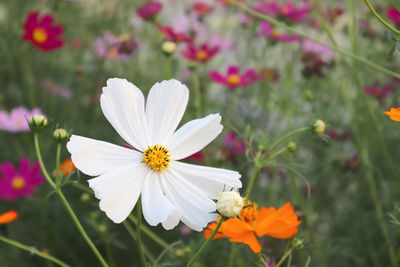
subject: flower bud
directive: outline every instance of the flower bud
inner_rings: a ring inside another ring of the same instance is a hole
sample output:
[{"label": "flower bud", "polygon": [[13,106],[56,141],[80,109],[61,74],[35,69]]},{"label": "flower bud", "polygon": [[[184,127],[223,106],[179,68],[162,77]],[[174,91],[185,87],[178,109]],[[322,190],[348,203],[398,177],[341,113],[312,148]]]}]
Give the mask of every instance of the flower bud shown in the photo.
[{"label": "flower bud", "polygon": [[295,142],[291,141],[290,141],[287,146],[287,148],[289,152],[293,153],[297,150],[297,146]]},{"label": "flower bud", "polygon": [[42,115],[33,115],[28,121],[30,129],[33,131],[40,131],[44,129],[47,126],[48,122],[46,117]]},{"label": "flower bud", "polygon": [[163,53],[167,56],[169,56],[173,54],[176,50],[177,46],[175,42],[167,41],[165,43],[164,41],[161,48]]},{"label": "flower bud", "polygon": [[98,227],[98,231],[102,233],[105,233],[107,230],[107,226],[103,224],[100,224]]},{"label": "flower bud", "polygon": [[80,196],[80,200],[83,202],[87,202],[86,201],[90,200],[90,195],[88,193],[84,193]]},{"label": "flower bud", "polygon": [[244,201],[243,199],[238,192],[232,191],[228,192],[220,192],[219,194],[219,198],[216,204],[216,208],[217,210],[222,216],[227,217],[235,217],[239,214],[242,209],[244,205]]},{"label": "flower bud", "polygon": [[303,94],[304,99],[308,101],[312,101],[314,99],[314,95],[312,91],[310,90],[306,90]]},{"label": "flower bud", "polygon": [[58,143],[65,143],[69,140],[70,136],[70,135],[65,129],[59,128],[61,129],[57,129],[53,132],[53,136]]},{"label": "flower bud", "polygon": [[291,245],[294,249],[299,250],[304,248],[304,241],[302,239],[298,238],[296,238],[296,237],[292,239],[291,244]]},{"label": "flower bud", "polygon": [[319,135],[322,135],[324,133],[326,126],[324,122],[321,120],[319,119],[317,120],[313,123],[311,127],[312,127],[313,131]]}]

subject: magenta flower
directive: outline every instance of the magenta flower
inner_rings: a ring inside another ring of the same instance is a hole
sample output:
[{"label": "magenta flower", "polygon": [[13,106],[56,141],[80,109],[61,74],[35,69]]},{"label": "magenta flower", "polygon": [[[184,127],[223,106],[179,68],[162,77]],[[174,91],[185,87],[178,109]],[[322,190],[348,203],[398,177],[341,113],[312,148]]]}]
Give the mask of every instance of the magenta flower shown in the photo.
[{"label": "magenta flower", "polygon": [[260,33],[266,37],[274,41],[278,41],[290,43],[288,42],[295,42],[300,40],[300,37],[297,35],[289,35],[282,33],[276,29],[274,29],[270,23],[266,21],[261,21],[260,24]]},{"label": "magenta flower", "polygon": [[9,201],[14,200],[20,197],[27,197],[35,193],[36,187],[43,183],[45,179],[42,174],[40,170],[40,165],[36,160],[31,166],[29,158],[24,157],[20,159],[18,171],[15,169],[12,163],[8,162],[3,162],[0,166],[0,171],[1,175],[0,182],[0,198]]},{"label": "magenta flower", "polygon": [[243,154],[246,152],[246,148],[244,143],[242,139],[240,137],[239,138],[235,132],[231,131],[224,136],[224,142],[225,148],[227,148],[232,154],[237,155]]},{"label": "magenta flower", "polygon": [[390,6],[388,6],[386,10],[386,14],[388,18],[398,26],[400,26],[400,15],[399,11],[397,11],[394,7]]},{"label": "magenta flower", "polygon": [[194,154],[184,159],[184,161],[190,161],[200,163],[204,163],[204,153],[201,151],[199,151]]},{"label": "magenta flower", "polygon": [[0,111],[0,130],[11,132],[13,133],[18,132],[25,132],[30,131],[30,129],[27,121],[31,116],[40,114],[43,115],[40,110],[41,109],[35,108],[31,111],[27,110],[26,108],[21,106],[21,107],[14,108],[9,114],[5,111]]},{"label": "magenta flower", "polygon": [[192,5],[193,9],[198,15],[203,16],[208,14],[213,11],[213,7],[210,5],[204,2],[199,2],[201,1],[197,2],[196,2]]},{"label": "magenta flower", "polygon": [[210,48],[206,42],[198,47],[191,43],[187,45],[187,50],[186,50],[182,52],[182,56],[188,59],[189,60],[204,63],[208,61],[213,57],[214,57],[219,50],[218,46],[211,47]]},{"label": "magenta flower", "polygon": [[286,19],[291,20],[296,22],[300,22],[305,20],[310,10],[310,8],[308,4],[303,5],[305,6],[299,7],[295,7],[293,3],[291,2],[287,2],[282,5],[280,12],[280,15],[284,17]]},{"label": "magenta flower", "polygon": [[127,35],[122,35],[118,37],[113,34],[107,31],[103,36],[96,39],[94,46],[94,51],[96,55],[100,58],[106,58],[112,60],[119,60],[124,61],[128,60],[137,49],[138,48],[138,44],[135,39]]},{"label": "magenta flower", "polygon": [[137,15],[141,17],[142,19],[147,20],[153,20],[161,10],[163,6],[162,3],[156,1],[152,1],[143,5],[137,9]]},{"label": "magenta flower", "polygon": [[217,83],[227,86],[231,90],[233,90],[238,87],[243,87],[248,86],[261,79],[262,78],[262,74],[256,74],[254,68],[251,68],[246,71],[242,74],[239,73],[239,67],[231,65],[228,68],[225,75],[220,74],[219,72],[215,70],[211,71],[208,75],[210,79]]},{"label": "magenta flower", "polygon": [[268,2],[263,0],[260,0],[257,6],[253,7],[254,10],[260,13],[267,14],[265,15],[273,16],[277,15],[280,13],[281,9],[280,3],[275,1]]},{"label": "magenta flower", "polygon": [[385,98],[388,94],[392,92],[393,89],[391,85],[389,84],[388,84],[383,87],[380,86],[376,84],[375,84],[371,86],[364,86],[364,91],[366,94],[371,96],[377,99],[381,99]]},{"label": "magenta flower", "polygon": [[[329,63],[333,60],[334,52],[329,48],[325,46],[310,39],[305,39],[302,43],[302,52],[309,53],[313,53],[319,55],[320,58],[327,63]],[[326,43],[330,44],[330,41]]]},{"label": "magenta flower", "polygon": [[180,43],[184,42],[191,43],[193,42],[193,39],[189,37],[183,32],[176,32],[172,27],[168,26],[164,26],[159,23],[156,24],[156,25],[159,30],[165,35],[165,39],[168,41],[171,41],[176,43]]}]

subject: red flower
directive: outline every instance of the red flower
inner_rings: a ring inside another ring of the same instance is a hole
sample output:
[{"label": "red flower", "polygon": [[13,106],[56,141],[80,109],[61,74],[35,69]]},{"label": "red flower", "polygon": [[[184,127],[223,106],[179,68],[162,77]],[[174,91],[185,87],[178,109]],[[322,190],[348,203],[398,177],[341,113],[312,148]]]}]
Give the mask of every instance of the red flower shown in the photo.
[{"label": "red flower", "polygon": [[242,74],[239,73],[239,67],[232,65],[228,67],[228,68],[225,76],[220,74],[218,71],[214,70],[209,73],[209,78],[213,80],[214,82],[227,86],[231,90],[233,90],[238,87],[243,87],[248,86],[262,78],[262,74],[256,74],[255,70],[252,68],[248,69],[247,71]]},{"label": "red flower", "polygon": [[198,13],[198,14],[202,16],[210,13],[211,11],[212,13],[213,8],[212,6],[206,3],[202,2],[197,2],[193,4],[193,10]]},{"label": "red flower", "polygon": [[21,39],[31,42],[37,49],[45,51],[49,51],[57,49],[63,46],[64,42],[61,38],[60,40],[58,36],[63,34],[63,27],[60,25],[52,25],[54,18],[51,14],[44,14],[39,20],[39,11],[29,13],[27,18],[23,26],[25,32]]},{"label": "red flower", "polygon": [[147,20],[151,20],[155,18],[157,14],[161,11],[162,7],[162,3],[160,3],[156,1],[152,1],[148,3],[143,5],[137,9],[137,15],[141,17],[142,19]]},{"label": "red flower", "polygon": [[398,26],[400,26],[400,15],[399,11],[397,11],[394,7],[390,6],[388,6],[386,10],[386,14],[388,18]]},{"label": "red flower", "polygon": [[176,43],[180,43],[184,42],[191,43],[193,42],[193,39],[187,36],[186,35],[185,33],[181,32],[175,32],[173,28],[169,26],[164,26],[158,23],[156,25],[159,30],[164,34],[167,41],[171,41]]},{"label": "red flower", "polygon": [[192,44],[188,44],[187,50],[182,52],[182,56],[192,61],[196,61],[202,63],[204,63],[211,59],[219,50],[219,48],[217,47],[210,47],[205,43],[200,46],[201,47],[196,47]]}]

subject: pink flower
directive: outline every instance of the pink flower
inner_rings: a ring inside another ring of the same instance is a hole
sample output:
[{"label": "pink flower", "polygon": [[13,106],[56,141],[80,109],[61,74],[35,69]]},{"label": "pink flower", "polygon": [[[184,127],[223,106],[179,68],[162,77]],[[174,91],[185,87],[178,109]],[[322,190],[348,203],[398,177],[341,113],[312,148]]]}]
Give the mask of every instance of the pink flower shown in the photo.
[{"label": "pink flower", "polygon": [[39,11],[29,13],[27,17],[23,26],[25,32],[22,38],[25,41],[31,42],[37,49],[44,51],[51,51],[59,48],[63,46],[64,41],[58,37],[63,34],[63,27],[60,25],[53,25],[54,17],[50,14],[45,14],[39,19]]},{"label": "pink flower", "polygon": [[254,10],[260,13],[262,13],[270,16],[274,16],[279,14],[281,10],[280,3],[275,1],[269,2],[262,0],[260,0],[257,6],[253,7]]},{"label": "pink flower", "polygon": [[309,39],[304,39],[302,43],[302,51],[306,53],[311,53],[318,54],[322,60],[326,62],[326,63],[330,63],[333,59],[334,53],[331,49],[321,44]]},{"label": "pink flower", "polygon": [[42,86],[46,92],[50,95],[58,95],[65,99],[71,99],[73,95],[72,91],[66,88],[60,86],[53,82],[49,80],[46,80],[42,82]]},{"label": "pink flower", "polygon": [[231,131],[224,136],[224,143],[226,148],[233,154],[234,154],[238,155],[243,154],[246,152],[246,148],[244,143],[242,139],[240,137],[239,138],[235,132]]},{"label": "pink flower", "polygon": [[216,47],[209,47],[207,43],[205,43],[197,47],[193,44],[189,43],[187,47],[187,50],[182,52],[182,56],[188,59],[189,60],[204,63],[208,61],[213,57],[214,57],[219,50],[219,48],[215,46]]},{"label": "pink flower", "polygon": [[333,130],[329,130],[328,133],[327,133],[330,138],[337,140],[343,141],[349,138],[350,136],[350,132],[347,131],[339,132],[332,129]]},{"label": "pink flower", "polygon": [[217,71],[215,70],[211,71],[208,75],[210,79],[217,83],[227,86],[231,90],[233,90],[238,87],[243,87],[248,86],[262,78],[262,74],[256,74],[254,69],[252,68],[249,69],[242,74],[240,75],[239,71],[239,67],[231,65],[228,68],[225,76],[221,74]]},{"label": "pink flower", "polygon": [[193,39],[187,36],[186,35],[184,32],[176,32],[172,27],[168,26],[164,26],[158,23],[156,25],[159,30],[164,34],[167,41],[172,41],[178,43],[184,42],[191,43],[193,42]]},{"label": "pink flower", "polygon": [[204,153],[201,151],[199,151],[194,154],[184,159],[186,161],[191,161],[199,163],[204,163]]},{"label": "pink flower", "polygon": [[288,42],[295,42],[300,40],[300,37],[297,35],[290,35],[284,34],[279,31],[276,29],[274,29],[270,23],[266,21],[261,21],[260,24],[260,30],[261,34],[268,38],[269,38],[274,41]]},{"label": "pink flower", "polygon": [[392,92],[393,89],[391,85],[389,84],[388,84],[383,87],[381,87],[376,84],[375,84],[371,86],[364,86],[364,92],[369,95],[377,99],[382,99]]},{"label": "pink flower", "polygon": [[400,15],[399,11],[397,11],[394,7],[390,6],[388,6],[386,10],[386,14],[388,18],[398,26],[400,26]]},{"label": "pink flower", "polygon": [[162,7],[162,3],[156,1],[152,1],[145,4],[143,5],[137,9],[137,15],[141,17],[142,19],[147,20],[153,20],[160,11],[161,11]]},{"label": "pink flower", "polygon": [[213,7],[210,5],[204,2],[195,2],[192,7],[193,7],[193,9],[198,15],[203,16],[208,14],[213,11]]},{"label": "pink flower", "polygon": [[309,4],[305,4],[304,6],[296,8],[292,2],[287,2],[282,5],[280,15],[289,20],[295,21],[296,22],[300,22],[305,20],[310,10]]},{"label": "pink flower", "polygon": [[27,197],[35,193],[36,187],[43,183],[45,179],[41,173],[39,163],[36,161],[32,166],[28,157],[24,157],[20,159],[18,171],[15,169],[12,163],[8,162],[3,162],[0,166],[0,171],[1,175],[0,182],[0,198],[1,198],[7,201],[14,200],[20,197]]},{"label": "pink flower", "polygon": [[35,108],[31,111],[27,110],[26,108],[21,106],[13,109],[9,115],[6,111],[0,111],[0,130],[11,132],[13,133],[18,132],[25,132],[30,131],[30,129],[27,121],[31,116],[35,115],[42,114],[40,110],[41,109]]},{"label": "pink flower", "polygon": [[106,58],[112,60],[119,60],[124,61],[128,60],[137,49],[138,45],[135,39],[127,35],[122,35],[118,37],[113,34],[107,31],[103,36],[96,39],[94,47],[94,51],[96,55],[100,58]]}]

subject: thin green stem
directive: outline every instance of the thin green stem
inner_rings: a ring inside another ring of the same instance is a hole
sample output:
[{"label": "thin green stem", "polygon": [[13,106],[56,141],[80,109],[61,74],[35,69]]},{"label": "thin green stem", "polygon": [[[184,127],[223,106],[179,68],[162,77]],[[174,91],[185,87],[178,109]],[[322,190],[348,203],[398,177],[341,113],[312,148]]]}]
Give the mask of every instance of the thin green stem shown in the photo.
[{"label": "thin green stem", "polygon": [[[137,237],[135,231],[133,230],[131,226],[127,220],[126,220],[122,223],[134,241],[137,242]],[[144,253],[152,264],[153,264],[155,260],[154,256],[150,253],[146,247],[142,244],[143,249]]]},{"label": "thin green stem", "polygon": [[367,0],[364,0],[365,3],[368,7],[374,16],[387,28],[394,33],[399,34],[400,36],[400,31],[395,28],[392,26],[381,17],[376,11],[373,7],[371,3]]},{"label": "thin green stem", "polygon": [[165,71],[166,79],[168,80],[172,78],[172,71],[171,69],[172,65],[171,67],[172,61],[171,56],[166,56],[165,61]]},{"label": "thin green stem", "polygon": [[[140,227],[143,232],[157,243],[165,249],[167,249],[171,252],[175,252],[174,251],[170,246],[169,244],[159,237],[153,232],[142,224],[141,223]],[[131,214],[128,217],[135,226],[138,227],[138,222],[136,218]]]},{"label": "thin green stem", "polygon": [[0,235],[0,240],[6,243],[21,249],[27,251],[32,254],[34,254],[38,256],[48,260],[57,264],[60,266],[66,267],[70,267],[70,265],[66,264],[66,263],[55,257],[42,252],[33,247],[28,246],[14,240],[6,238],[6,237]]},{"label": "thin green stem", "polygon": [[287,151],[287,147],[285,147],[275,152],[275,153],[268,157],[268,161],[270,161],[277,157],[279,155]]},{"label": "thin green stem", "polygon": [[347,56],[353,59],[363,63],[384,73],[393,77],[400,78],[400,74],[397,73],[384,67],[369,60],[354,54],[346,50],[340,48],[336,46],[333,46],[322,41],[314,37],[285,24],[271,17],[261,13],[255,11],[249,8],[244,4],[231,0],[227,0],[227,1],[243,10],[247,13],[252,15],[260,19],[266,20],[272,24],[282,28],[291,33],[293,33],[321,44],[326,47],[331,49],[336,52],[342,55]]},{"label": "thin green stem", "polygon": [[108,267],[108,265],[97,249],[93,242],[91,240],[82,226],[78,219],[61,190],[62,189],[58,188],[52,180],[47,171],[43,162],[42,157],[40,152],[40,148],[38,138],[38,134],[34,132],[34,141],[36,153],[42,172],[44,175],[46,179],[53,188],[61,200],[70,215],[72,219],[82,236],[88,244],[100,262],[104,267]]},{"label": "thin green stem", "polygon": [[275,267],[279,267],[286,259],[289,255],[291,255],[293,249],[292,248],[288,250],[282,257],[279,262],[275,265],[273,266]]},{"label": "thin green stem", "polygon": [[279,139],[268,148],[268,151],[271,151],[280,144],[284,141],[293,136],[299,133],[306,132],[304,131],[310,130],[310,127],[304,127],[300,128],[291,132],[290,132]]},{"label": "thin green stem", "polygon": [[253,189],[256,178],[259,173],[260,169],[260,167],[258,163],[259,158],[261,154],[261,150],[260,152],[259,150],[254,160],[255,161],[255,165],[252,176],[251,177],[245,194],[245,198],[248,199],[252,190]]},{"label": "thin green stem", "polygon": [[61,144],[59,142],[57,146],[56,161],[56,184],[58,188],[60,185],[61,178],[60,161],[61,148]]},{"label": "thin green stem", "polygon": [[235,259],[237,247],[237,244],[236,243],[232,243],[230,255],[229,260],[228,267],[233,267],[233,266]]},{"label": "thin green stem", "polygon": [[199,76],[196,70],[195,69],[192,73],[193,87],[195,94],[194,106],[196,110],[196,115],[197,117],[201,117],[202,115],[202,98],[200,86],[200,81]]},{"label": "thin green stem", "polygon": [[142,266],[147,267],[148,265],[145,256],[143,252],[141,237],[141,233],[142,215],[142,209],[141,200],[139,197],[139,200],[137,202],[137,217],[136,234],[136,238],[138,249],[138,250],[142,264]]},{"label": "thin green stem", "polygon": [[218,224],[214,230],[211,234],[210,236],[203,244],[191,259],[186,266],[186,267],[190,267],[197,259],[208,245],[217,233],[220,228],[222,224],[225,220],[222,216]]}]

